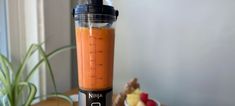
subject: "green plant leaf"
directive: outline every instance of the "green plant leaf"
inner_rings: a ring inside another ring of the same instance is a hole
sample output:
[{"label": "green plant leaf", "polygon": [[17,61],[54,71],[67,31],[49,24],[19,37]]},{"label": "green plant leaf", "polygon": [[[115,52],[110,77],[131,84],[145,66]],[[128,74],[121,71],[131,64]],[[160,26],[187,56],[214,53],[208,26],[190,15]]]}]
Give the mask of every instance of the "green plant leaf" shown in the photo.
[{"label": "green plant leaf", "polygon": [[14,99],[13,98],[13,96],[11,90],[12,89],[11,82],[11,78],[10,73],[13,73],[13,69],[12,65],[8,59],[8,58],[1,54],[0,55],[0,65],[1,63],[0,67],[1,65],[0,70],[1,68],[0,72],[1,70],[0,75],[0,79],[3,83],[5,88],[10,100]]},{"label": "green plant leaf", "polygon": [[[49,60],[50,59],[56,55],[60,53],[69,49],[73,49],[77,47],[69,45],[67,46],[65,46],[57,49],[53,51],[46,56]],[[29,81],[34,73],[37,71],[35,70],[41,66],[39,65],[43,65],[42,64],[45,60],[46,59],[41,59],[32,69],[29,73],[27,77],[26,76],[26,81]]]},{"label": "green plant leaf", "polygon": [[34,72],[35,74],[37,67],[38,69],[40,65],[44,62],[46,63],[48,70],[50,73],[52,79],[53,85],[55,89],[55,92],[57,92],[57,89],[55,80],[51,65],[50,64],[49,59],[56,55],[57,54],[69,49],[74,48],[76,47],[72,46],[65,46],[61,48],[55,50],[47,55],[46,54],[43,49],[40,45],[38,45],[38,49],[39,49],[40,56],[42,56],[42,58],[35,66],[30,72],[25,81],[27,82],[32,76]]},{"label": "green plant leaf", "polygon": [[3,55],[0,55],[0,67],[1,67],[4,74],[5,74],[5,77],[8,81],[9,77],[8,79],[9,75],[9,72],[5,62],[3,58]]},{"label": "green plant leaf", "polygon": [[27,99],[26,100],[25,104],[22,106],[30,106],[32,102],[33,101],[36,94],[37,90],[36,86],[32,83],[26,82],[22,82],[18,84],[20,85],[17,86],[17,88],[23,86],[29,87],[28,88],[29,90],[29,94]]},{"label": "green plant leaf", "polygon": [[15,84],[13,85],[17,85],[22,77],[23,72],[25,67],[26,67],[27,62],[30,58],[32,54],[33,54],[36,49],[37,51],[37,46],[34,44],[32,44],[28,50],[25,57],[24,57],[23,61],[20,66],[18,70],[17,71],[15,80]]},{"label": "green plant leaf", "polygon": [[1,68],[2,68],[4,73],[5,73],[6,76],[5,76],[8,82],[10,83],[11,81],[10,76],[11,78],[10,73],[11,71],[12,73],[13,67],[12,69],[12,65],[6,57],[0,54],[0,60]]},{"label": "green plant leaf", "polygon": [[[0,68],[0,80],[3,85],[4,85],[3,88],[0,89],[6,91],[4,93],[8,94],[10,101],[14,98],[13,97],[11,89],[11,83],[8,82],[5,76],[7,75],[4,75],[4,71]],[[3,93],[3,92],[2,91],[2,93]]]},{"label": "green plant leaf", "polygon": [[5,85],[3,86],[7,86],[8,85],[6,80],[6,76],[3,70],[0,68],[0,81]]},{"label": "green plant leaf", "polygon": [[1,88],[0,91],[0,95],[5,95],[6,94],[6,90],[3,88]]},{"label": "green plant leaf", "polygon": [[18,99],[22,99],[18,96],[20,95],[22,90],[24,86],[17,87],[15,86],[19,85],[20,81],[24,76],[23,75],[25,70],[26,70],[25,68],[27,64],[27,63],[31,57],[38,49],[36,44],[32,44],[27,51],[25,56],[24,56],[23,60],[20,65],[16,72],[14,81],[12,85],[13,85],[12,91],[13,95],[14,96],[12,101],[11,102],[12,105],[15,105],[16,102],[20,100]]},{"label": "green plant leaf", "polygon": [[69,102],[71,106],[73,106],[73,102],[71,98],[63,94],[59,93],[54,93],[46,95],[42,96],[36,97],[33,99],[36,100],[42,98],[60,98],[65,100]]},{"label": "green plant leaf", "polygon": [[5,63],[11,73],[13,70],[13,66],[11,62],[10,62],[8,58],[1,54],[0,55],[0,56],[2,60],[0,61],[3,61]]},{"label": "green plant leaf", "polygon": [[23,72],[26,66],[28,61],[33,54],[38,50],[38,44],[40,46],[44,44],[44,42],[37,44],[32,44],[27,51],[25,57],[24,57],[22,62],[20,66],[19,67],[19,68],[16,73],[15,80],[15,84],[13,85],[17,85],[22,77]]},{"label": "green plant leaf", "polygon": [[49,58],[54,56],[55,55],[59,54],[60,53],[69,49],[75,49],[77,47],[73,45],[68,45],[63,47],[62,47],[55,50],[48,54],[48,56]]},{"label": "green plant leaf", "polygon": [[41,46],[38,46],[40,55],[41,55],[43,59],[44,59],[50,74],[50,76],[52,80],[53,85],[55,90],[55,92],[57,92],[57,88],[54,75],[52,69],[52,68],[49,61],[47,56],[45,52],[44,51]]},{"label": "green plant leaf", "polygon": [[[2,70],[0,68],[0,80],[2,85],[3,83],[3,88],[0,89],[2,90],[3,89],[7,89],[9,84],[7,82],[4,75]],[[9,90],[10,90],[10,89],[9,88]]]}]

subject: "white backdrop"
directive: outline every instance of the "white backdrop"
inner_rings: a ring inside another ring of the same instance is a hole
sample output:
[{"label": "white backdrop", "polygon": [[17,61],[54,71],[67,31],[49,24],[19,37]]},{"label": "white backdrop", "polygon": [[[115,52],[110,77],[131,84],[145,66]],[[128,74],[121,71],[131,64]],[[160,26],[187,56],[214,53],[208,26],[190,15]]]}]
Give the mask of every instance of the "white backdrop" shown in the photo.
[{"label": "white backdrop", "polygon": [[[44,17],[45,23],[45,39],[46,47],[45,47],[47,52],[51,52],[57,48],[62,47],[66,45],[70,45],[71,43],[71,7],[70,0],[44,0],[44,11],[45,19]],[[58,91],[63,92],[65,92],[71,89],[71,68],[71,60],[70,51],[66,51],[56,56],[50,61],[53,69],[58,89]],[[47,73],[47,92],[49,93],[54,92],[54,88],[52,82],[51,83],[51,78],[49,73]]]},{"label": "white backdrop", "polygon": [[120,15],[118,19],[117,26],[115,65],[115,92],[120,91],[126,81],[134,77],[138,77],[142,85],[142,89],[150,92],[152,97],[159,99],[160,102],[168,104],[170,106],[235,106],[235,23],[235,0],[141,0],[114,0],[114,6],[120,10]]}]

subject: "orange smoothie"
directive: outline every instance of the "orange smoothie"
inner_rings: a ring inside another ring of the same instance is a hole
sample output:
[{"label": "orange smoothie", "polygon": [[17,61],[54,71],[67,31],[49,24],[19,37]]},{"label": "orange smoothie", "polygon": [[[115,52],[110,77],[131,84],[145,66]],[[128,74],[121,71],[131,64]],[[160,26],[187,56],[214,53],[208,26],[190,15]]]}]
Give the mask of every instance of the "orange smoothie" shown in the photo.
[{"label": "orange smoothie", "polygon": [[98,90],[96,91],[113,88],[112,87],[113,81],[113,73],[114,43],[115,36],[113,28],[94,28],[80,27],[76,27],[76,38],[78,58],[78,67],[79,85],[80,89],[85,90],[93,90],[91,91]]}]

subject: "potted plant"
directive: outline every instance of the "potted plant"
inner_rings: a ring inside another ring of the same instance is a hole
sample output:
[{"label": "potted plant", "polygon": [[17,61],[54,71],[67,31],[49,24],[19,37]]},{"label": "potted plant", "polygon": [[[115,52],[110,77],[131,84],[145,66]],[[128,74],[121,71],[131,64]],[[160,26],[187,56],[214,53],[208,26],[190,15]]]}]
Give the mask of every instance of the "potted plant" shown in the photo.
[{"label": "potted plant", "polygon": [[[4,55],[0,54],[0,98],[1,96],[0,105],[3,106],[29,106],[32,104],[33,100],[44,97],[58,97],[67,100],[72,105],[73,103],[71,99],[67,96],[57,92],[57,90],[55,80],[53,73],[52,68],[49,61],[52,57],[59,53],[72,48],[75,48],[71,46],[66,46],[55,50],[50,53],[47,54],[43,49],[41,44],[32,44],[27,51],[25,56],[24,56],[22,61],[19,66],[14,66],[10,60],[6,57]],[[43,64],[47,65],[47,71],[49,71],[53,84],[55,92],[56,93],[46,95],[39,97],[35,97],[37,91],[37,87],[32,83],[29,81],[36,71],[40,71],[41,70],[36,70]],[[40,59],[37,64],[30,69],[27,69],[26,66],[31,63],[28,63],[30,59],[37,51],[40,55]]]}]

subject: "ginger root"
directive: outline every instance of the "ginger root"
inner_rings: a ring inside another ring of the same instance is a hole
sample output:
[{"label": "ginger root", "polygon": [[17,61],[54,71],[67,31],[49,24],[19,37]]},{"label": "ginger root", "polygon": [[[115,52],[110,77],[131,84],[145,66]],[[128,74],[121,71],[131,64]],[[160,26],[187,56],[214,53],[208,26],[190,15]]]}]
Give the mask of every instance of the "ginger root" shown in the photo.
[{"label": "ginger root", "polygon": [[113,106],[124,106],[124,102],[126,98],[127,94],[129,94],[133,92],[137,89],[140,88],[140,83],[139,85],[138,80],[139,79],[135,78],[129,81],[125,84],[124,89],[121,93],[118,94],[113,103]]}]

